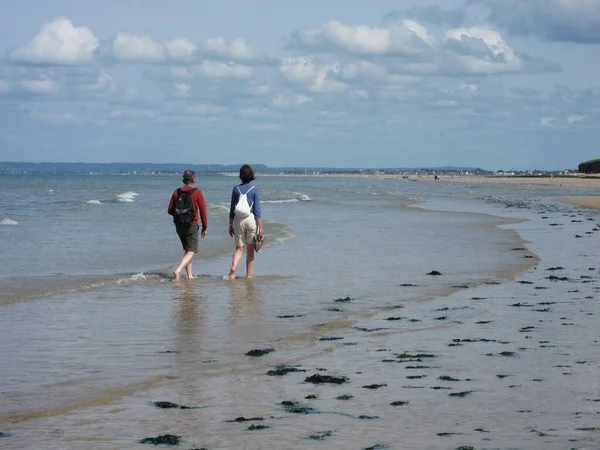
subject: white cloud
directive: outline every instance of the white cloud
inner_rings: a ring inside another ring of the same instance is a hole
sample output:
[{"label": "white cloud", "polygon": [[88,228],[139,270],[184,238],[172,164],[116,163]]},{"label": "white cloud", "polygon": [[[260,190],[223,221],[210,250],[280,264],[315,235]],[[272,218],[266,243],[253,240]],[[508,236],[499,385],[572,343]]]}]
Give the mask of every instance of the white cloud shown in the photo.
[{"label": "white cloud", "polygon": [[587,116],[579,115],[569,115],[566,120],[569,125],[579,122],[583,121],[585,120]]},{"label": "white cloud", "polygon": [[228,111],[227,107],[209,104],[194,104],[196,105],[191,105],[187,107],[186,111],[188,114],[199,115],[217,115],[222,114]]},{"label": "white cloud", "polygon": [[346,81],[359,81],[389,84],[397,84],[412,83],[421,80],[421,78],[409,75],[401,75],[390,73],[386,66],[367,61],[356,61],[358,62],[341,65],[340,77]]},{"label": "white cloud", "polygon": [[526,70],[525,63],[502,38],[499,32],[482,27],[472,27],[447,30],[444,42],[446,48],[451,59],[447,60],[447,68],[451,71],[455,70],[473,74],[488,74],[518,72]]},{"label": "white cloud", "polygon": [[348,25],[335,21],[328,22],[319,29],[298,30],[293,33],[291,40],[294,45],[310,50],[332,52],[342,51],[350,54],[363,55],[412,55],[428,51],[433,40],[428,34],[426,29],[421,25],[411,20],[406,20],[387,28],[372,27],[365,25]]},{"label": "white cloud", "polygon": [[253,73],[252,68],[242,65],[230,62],[226,63],[208,60],[204,60],[201,64],[193,66],[191,69],[191,73],[210,78],[221,78],[244,79],[250,78]]},{"label": "white cloud", "polygon": [[38,80],[24,80],[17,83],[24,91],[34,94],[48,95],[57,93],[59,90],[59,85],[56,81],[52,80],[47,77],[42,77]]},{"label": "white cloud", "polygon": [[543,127],[551,127],[555,119],[555,117],[544,117],[540,119],[540,125]]},{"label": "white cloud", "polygon": [[317,67],[310,58],[287,58],[281,63],[280,70],[285,79],[311,92],[318,93],[328,93],[341,92],[347,89],[348,85],[335,79],[339,75],[340,69],[339,64],[330,64]]},{"label": "white cloud", "polygon": [[94,52],[99,46],[98,40],[87,27],[74,27],[70,21],[62,16],[52,22],[44,25],[35,37],[23,45],[12,50],[8,55],[10,59],[19,62],[37,64],[45,64],[66,65],[83,64],[91,62],[94,56]]},{"label": "white cloud", "polygon": [[189,84],[176,82],[173,85],[174,94],[173,95],[177,98],[184,98],[188,97],[191,87]]},{"label": "white cloud", "polygon": [[251,107],[253,108],[243,108],[238,110],[238,116],[245,118],[261,118],[277,116],[279,117],[281,114],[273,112],[271,109],[265,108]]},{"label": "white cloud", "polygon": [[203,51],[207,54],[221,58],[236,61],[248,61],[257,57],[247,44],[246,40],[242,39],[236,39],[229,41],[223,38],[215,38],[207,40],[203,46]]},{"label": "white cloud", "polygon": [[304,95],[286,95],[278,93],[273,98],[271,102],[271,107],[278,109],[295,109],[299,107],[312,101],[311,97]]},{"label": "white cloud", "polygon": [[130,34],[121,32],[115,37],[112,46],[113,56],[120,61],[133,62],[148,62],[152,63],[163,62],[166,60],[166,50],[164,46],[150,37]]},{"label": "white cloud", "polygon": [[96,82],[92,84],[82,84],[77,86],[77,89],[88,92],[93,93],[104,93],[110,91],[114,88],[114,83],[113,79],[109,74],[102,70],[98,75]]},{"label": "white cloud", "polygon": [[171,60],[183,61],[187,61],[192,60],[195,58],[198,48],[193,42],[188,39],[184,38],[180,38],[169,41],[164,44],[166,51],[168,55]]}]

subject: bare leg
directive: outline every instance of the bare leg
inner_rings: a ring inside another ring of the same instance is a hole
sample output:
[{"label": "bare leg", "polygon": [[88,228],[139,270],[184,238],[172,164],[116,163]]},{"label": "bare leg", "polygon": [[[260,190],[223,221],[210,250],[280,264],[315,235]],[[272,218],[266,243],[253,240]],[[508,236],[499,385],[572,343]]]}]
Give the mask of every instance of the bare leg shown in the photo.
[{"label": "bare leg", "polygon": [[255,249],[253,244],[248,244],[246,247],[246,268],[247,278],[253,278],[253,268],[255,256]]},{"label": "bare leg", "polygon": [[180,279],[180,273],[183,268],[188,266],[191,262],[192,259],[194,255],[194,252],[187,251],[185,254],[176,270],[173,271],[173,276],[176,281]]},{"label": "bare leg", "polygon": [[232,259],[232,264],[229,272],[227,276],[226,277],[231,280],[235,278],[235,271],[240,260],[243,254],[243,247],[236,247],[235,251],[233,252]]},{"label": "bare leg", "polygon": [[193,276],[192,266],[192,262],[190,259],[190,262],[185,267],[188,279],[192,279],[196,277]]}]

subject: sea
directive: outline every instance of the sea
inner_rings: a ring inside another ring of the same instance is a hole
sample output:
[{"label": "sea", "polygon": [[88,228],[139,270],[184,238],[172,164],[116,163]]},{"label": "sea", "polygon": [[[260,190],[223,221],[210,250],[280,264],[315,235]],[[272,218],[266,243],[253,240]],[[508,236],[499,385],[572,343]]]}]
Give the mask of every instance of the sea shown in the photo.
[{"label": "sea", "polygon": [[267,243],[256,256],[254,279],[246,279],[243,259],[233,281],[224,280],[235,244],[228,234],[229,201],[237,176],[199,174],[197,184],[207,201],[208,231],[193,261],[194,278],[173,282],[171,272],[184,255],[167,208],[172,191],[181,185],[180,175],[0,175],[0,449],[142,449],[167,444],[186,449],[459,449],[527,449],[600,448],[600,256],[600,212],[561,203],[559,199],[583,194],[565,186],[515,185],[393,177],[257,176]]}]

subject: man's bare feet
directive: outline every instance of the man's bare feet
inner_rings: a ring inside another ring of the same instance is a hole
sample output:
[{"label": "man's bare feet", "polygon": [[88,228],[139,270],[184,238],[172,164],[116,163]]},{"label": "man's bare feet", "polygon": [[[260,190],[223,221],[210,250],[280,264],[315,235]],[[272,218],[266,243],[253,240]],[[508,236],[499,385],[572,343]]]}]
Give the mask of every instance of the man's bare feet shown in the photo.
[{"label": "man's bare feet", "polygon": [[178,281],[180,278],[179,272],[176,270],[175,269],[172,273],[173,275],[174,281]]},{"label": "man's bare feet", "polygon": [[193,275],[188,275],[188,279],[195,279],[198,277]]},{"label": "man's bare feet", "polygon": [[252,275],[247,275],[247,279],[254,279],[254,276]]}]

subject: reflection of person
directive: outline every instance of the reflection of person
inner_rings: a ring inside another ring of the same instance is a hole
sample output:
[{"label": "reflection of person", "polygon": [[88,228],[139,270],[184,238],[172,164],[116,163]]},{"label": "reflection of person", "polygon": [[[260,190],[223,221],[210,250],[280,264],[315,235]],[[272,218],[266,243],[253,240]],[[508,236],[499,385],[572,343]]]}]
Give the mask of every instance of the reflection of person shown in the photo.
[{"label": "reflection of person", "polygon": [[[239,176],[242,183],[234,187],[232,192],[229,219],[229,235],[235,239],[235,250],[232,256],[232,264],[228,274],[224,278],[231,280],[235,278],[235,271],[246,247],[246,274],[248,278],[252,278],[255,253],[254,242],[255,235],[263,235],[263,227],[260,203],[260,193],[259,188],[251,183],[255,179],[253,169],[246,164],[241,167]],[[250,207],[250,214],[245,217],[240,214],[235,214],[236,206],[244,194],[247,198],[247,202]]]},{"label": "reflection of person", "polygon": [[243,329],[238,326],[244,323],[250,324],[252,329],[256,329],[254,325],[258,319],[261,313],[262,294],[255,280],[251,279],[244,283],[229,283],[232,302],[232,308],[234,315],[233,319],[236,324],[235,330],[244,333]]},{"label": "reflection of person", "polygon": [[[183,175],[183,180],[184,186],[174,191],[171,198],[168,209],[168,213],[173,216],[177,233],[179,237],[184,251],[184,255],[179,265],[173,272],[174,279],[179,281],[181,269],[185,268],[188,278],[193,278],[192,265],[192,259],[194,255],[198,250],[198,235],[199,227],[198,223],[200,218],[202,225],[201,237],[205,237],[207,230],[207,215],[205,202],[201,190],[194,187],[196,182],[195,173],[190,170],[186,170]],[[191,202],[192,210],[188,219],[185,218],[179,219],[181,211],[178,211],[177,205],[179,197],[189,194],[191,190]]]}]

